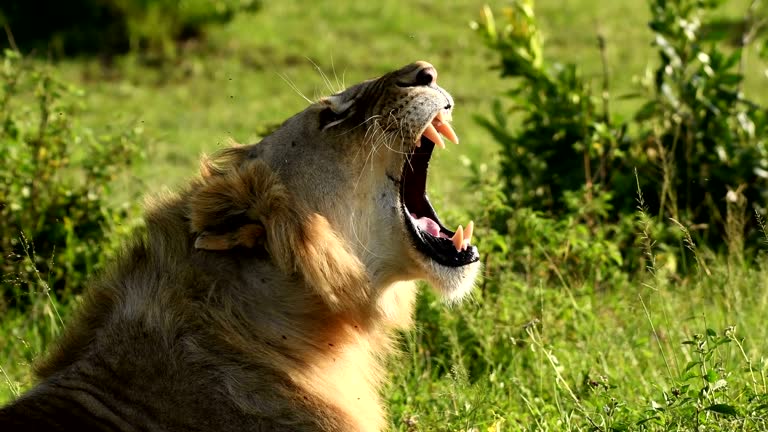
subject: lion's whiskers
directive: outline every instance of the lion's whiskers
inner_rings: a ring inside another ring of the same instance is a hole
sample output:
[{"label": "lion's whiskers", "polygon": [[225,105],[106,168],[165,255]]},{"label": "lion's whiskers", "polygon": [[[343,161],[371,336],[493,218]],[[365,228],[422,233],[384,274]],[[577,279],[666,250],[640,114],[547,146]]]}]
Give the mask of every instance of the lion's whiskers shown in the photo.
[{"label": "lion's whiskers", "polygon": [[[345,135],[354,131],[358,128],[362,126],[371,121],[373,121],[382,117],[381,115],[374,115],[364,120],[357,125],[352,127],[348,130],[340,133],[336,136],[341,136]],[[369,131],[366,131],[366,136],[368,132]]]},{"label": "lion's whiskers", "polygon": [[[365,242],[361,239],[356,228],[354,212],[349,216],[349,221],[352,233],[355,238],[355,242],[368,254],[373,257],[378,258],[382,258],[383,256],[377,254],[366,246]],[[367,220],[368,225],[364,232],[370,232],[370,225],[372,218],[362,218]]]},{"label": "lion's whiskers", "polygon": [[287,83],[289,87],[293,90],[301,97],[308,102],[308,103],[313,104],[314,102],[305,96],[297,86],[285,75],[281,73],[277,73],[277,74],[283,81]]},{"label": "lion's whiskers", "polygon": [[331,66],[335,81],[338,89],[337,91],[341,91],[345,89],[346,87],[344,80],[344,73],[346,72],[342,72],[341,82],[340,80],[339,82],[339,78],[336,72],[333,56],[331,54]]},{"label": "lion's whiskers", "polygon": [[[366,168],[370,160],[372,162],[377,149],[380,147],[379,142],[386,138],[386,132],[381,126],[378,120],[382,116],[374,116],[360,123],[357,127],[369,122],[363,137],[362,144],[357,150],[355,160],[363,149],[369,149],[365,159],[363,169],[355,182],[353,190],[356,192]],[[349,225],[355,241],[368,255],[378,259],[382,257],[367,247],[360,235],[356,223],[356,218],[354,212],[349,215]],[[360,218],[366,220],[368,224],[365,228],[365,232],[370,232],[370,224],[373,218]],[[373,163],[370,163],[370,169],[373,170]]]},{"label": "lion's whiskers", "polygon": [[[321,77],[328,90],[331,94],[335,94],[345,89],[343,86],[336,88],[333,87],[332,83],[328,77],[319,66],[318,64],[314,62],[311,58],[305,57],[314,67]],[[338,80],[336,80],[338,86]],[[335,76],[335,71],[334,74]]]}]

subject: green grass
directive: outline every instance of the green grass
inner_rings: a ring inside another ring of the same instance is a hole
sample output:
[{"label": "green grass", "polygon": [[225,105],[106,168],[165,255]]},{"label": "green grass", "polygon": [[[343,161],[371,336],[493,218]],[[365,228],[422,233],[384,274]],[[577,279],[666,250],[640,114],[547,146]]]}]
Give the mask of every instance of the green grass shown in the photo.
[{"label": "green grass", "polygon": [[[763,316],[768,304],[768,262],[763,256],[744,263],[728,262],[727,257],[700,253],[710,271],[682,279],[660,263],[654,274],[632,279],[617,277],[610,286],[593,287],[585,274],[557,275],[558,257],[553,251],[545,274],[537,267],[525,272],[487,273],[471,300],[457,307],[441,306],[429,292],[420,298],[418,330],[403,336],[403,356],[396,362],[385,395],[390,405],[392,430],[621,430],[623,426],[661,430],[767,430],[766,386],[768,335]],[[263,10],[254,16],[242,15],[224,27],[213,29],[206,43],[186,48],[177,62],[160,70],[144,66],[128,55],[107,69],[94,59],[68,60],[55,65],[62,76],[87,90],[87,107],[79,121],[97,130],[108,127],[141,127],[146,137],[146,160],[135,168],[113,200],[117,203],[178,185],[195,173],[199,153],[216,151],[231,137],[240,142],[256,142],[262,127],[279,122],[306,106],[305,96],[311,100],[339,89],[336,82],[351,84],[419,59],[431,61],[440,72],[438,82],[455,96],[454,126],[463,143],[437,155],[428,187],[437,207],[447,215],[472,215],[483,199],[464,185],[469,172],[461,163],[463,155],[478,163],[492,161],[497,144],[472,118],[489,114],[492,100],[510,86],[492,69],[496,55],[485,48],[467,24],[478,15],[482,1],[445,2],[390,0],[375,2],[309,2],[294,1],[266,2]],[[596,87],[600,85],[602,68],[595,38],[598,30],[606,37],[613,94],[635,92],[634,80],[652,61],[645,1],[538,1],[547,58],[578,63]],[[58,300],[40,292],[30,314],[10,313],[0,319],[0,383],[0,404],[32,384],[28,365],[60,331],[56,310],[66,319],[76,302],[69,298]],[[692,336],[714,330],[718,340],[731,325],[728,342],[711,349]],[[747,90],[758,90],[766,84],[758,62],[750,60]],[[739,16],[748,2],[731,0],[720,13],[725,19]],[[704,409],[717,404],[735,407],[736,416]],[[620,114],[629,115],[636,104],[630,98],[616,107]],[[710,392],[701,392],[723,379],[728,384]],[[672,395],[688,385],[690,399]],[[331,79],[330,90],[318,69]],[[700,361],[687,372],[689,362]]]},{"label": "green grass", "polygon": [[[494,70],[495,54],[484,48],[467,24],[478,17],[483,1],[446,2],[387,0],[378,2],[322,2],[312,7],[301,1],[268,2],[260,14],[241,15],[225,27],[213,30],[206,46],[190,46],[177,63],[160,71],[139,65],[131,57],[117,61],[117,67],[104,69],[98,60],[75,60],[57,65],[65,78],[79,83],[87,90],[89,111],[83,113],[82,122],[95,127],[108,124],[142,127],[149,138],[147,144],[148,162],[137,169],[119,198],[178,185],[195,171],[199,153],[216,151],[230,138],[247,143],[258,141],[260,127],[281,121],[306,106],[305,98],[315,99],[338,89],[337,82],[349,85],[420,59],[434,63],[440,73],[439,83],[455,96],[454,126],[462,141],[461,148],[451,147],[433,162],[437,171],[447,173],[448,178],[430,185],[435,197],[451,196],[461,207],[461,171],[454,169],[463,154],[477,161],[495,153],[495,142],[472,118],[490,114],[491,101],[509,87]],[[601,85],[601,64],[596,42],[598,31],[606,37],[613,94],[621,95],[638,91],[633,81],[656,59],[650,58],[652,37],[646,26],[648,14],[645,2],[578,1],[568,2],[549,0],[536,3],[543,30],[548,58],[578,63],[595,87]],[[726,17],[738,17],[746,7],[746,0],[730,0],[721,14]],[[749,73],[748,90],[762,88],[764,80],[759,73]],[[618,112],[627,114],[638,104],[632,99],[618,102]],[[329,89],[320,73],[329,76],[333,89]],[[760,65],[750,62],[756,72]]]},{"label": "green grass", "polygon": [[[391,402],[393,429],[407,430],[407,419],[418,418],[420,430],[494,430],[493,425],[500,425],[500,430],[621,430],[621,424],[636,430],[638,422],[652,417],[645,425],[651,430],[693,430],[697,420],[707,430],[767,430],[768,422],[765,410],[767,364],[765,360],[766,332],[759,319],[768,301],[765,270],[729,272],[719,267],[716,275],[681,284],[666,280],[655,287],[634,283],[611,287],[609,292],[597,292],[589,286],[574,284],[556,284],[534,279],[534,283],[514,277],[499,286],[497,292],[477,292],[475,301],[450,311],[427,296],[422,302],[420,330],[407,338],[407,361],[397,368],[387,394]],[[681,345],[711,328],[721,337],[728,326],[734,326],[734,341],[713,349],[712,354],[696,353],[694,345]],[[708,412],[702,409],[717,404],[734,406],[738,413],[735,417]],[[727,386],[704,396],[700,392],[723,378]],[[695,364],[685,376],[687,365],[707,357],[703,365]],[[690,387],[677,398],[672,394],[686,385]],[[705,378],[709,372],[715,374],[710,382]]]},{"label": "green grass", "polygon": [[[111,122],[126,124],[139,123],[154,140],[147,145],[151,160],[136,171],[135,183],[142,192],[178,184],[195,170],[199,153],[217,150],[231,137],[240,142],[255,142],[261,126],[280,122],[307,105],[305,98],[314,99],[338,90],[337,81],[349,85],[421,59],[434,63],[440,74],[438,82],[453,94],[457,103],[453,124],[462,140],[461,148],[451,147],[436,160],[437,170],[451,172],[461,153],[475,158],[493,153],[493,141],[471,120],[474,115],[490,113],[489,103],[503,83],[490,69],[494,55],[481,47],[468,25],[480,9],[481,2],[436,6],[426,2],[385,1],[381,2],[336,2],[309,8],[302,2],[269,2],[261,14],[242,16],[210,36],[210,46],[194,48],[175,66],[159,72],[137,66],[124,59],[117,71],[103,71],[96,60],[69,62],[61,65],[62,72],[72,80],[81,81],[89,93],[89,106],[96,109],[83,115],[83,121],[95,125]],[[451,181],[434,183],[437,194],[455,192],[460,186]],[[329,76],[334,88],[328,89],[320,71]],[[111,82],[102,79],[113,72],[116,76]]]}]

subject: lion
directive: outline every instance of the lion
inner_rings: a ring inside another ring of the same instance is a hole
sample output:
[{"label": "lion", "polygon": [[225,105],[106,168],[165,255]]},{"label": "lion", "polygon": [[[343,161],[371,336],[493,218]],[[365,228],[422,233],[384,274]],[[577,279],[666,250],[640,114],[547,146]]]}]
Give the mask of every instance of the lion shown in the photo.
[{"label": "lion", "polygon": [[63,335],[36,366],[38,384],[0,411],[0,430],[91,431],[380,431],[386,427],[386,413],[379,395],[386,359],[394,350],[395,330],[411,326],[417,280],[426,280],[448,302],[455,302],[470,293],[480,267],[477,247],[472,244],[472,222],[453,231],[444,226],[426,195],[427,170],[435,146],[445,148],[442,138],[459,143],[450,123],[454,100],[437,82],[437,70],[422,60],[317,101],[289,119],[257,145],[235,145],[201,161],[201,174],[180,191],[151,199],[145,207],[145,228],[90,287]]}]

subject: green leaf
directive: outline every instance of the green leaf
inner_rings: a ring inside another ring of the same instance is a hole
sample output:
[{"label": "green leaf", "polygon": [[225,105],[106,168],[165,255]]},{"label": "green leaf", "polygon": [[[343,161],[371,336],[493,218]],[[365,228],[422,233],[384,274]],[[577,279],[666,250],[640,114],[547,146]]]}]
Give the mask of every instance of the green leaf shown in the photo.
[{"label": "green leaf", "polygon": [[736,416],[738,415],[736,408],[730,405],[726,404],[714,404],[704,408],[706,410],[721,414]]},{"label": "green leaf", "polygon": [[702,362],[698,361],[690,361],[686,366],[684,369],[684,372],[686,372],[690,370],[692,368],[700,364]]},{"label": "green leaf", "polygon": [[714,346],[716,347],[721,345],[724,344],[732,342],[730,341],[732,340],[726,337],[721,337],[716,341]]},{"label": "green leaf", "polygon": [[720,76],[720,84],[729,85],[736,85],[740,83],[743,79],[743,76],[739,74],[729,73],[725,73]]},{"label": "green leaf", "polygon": [[636,425],[641,425],[651,420],[655,420],[661,418],[658,416],[650,416],[652,417],[648,417],[637,422]]},{"label": "green leaf", "polygon": [[698,378],[699,375],[692,371],[688,371],[683,374],[681,378],[683,381],[687,381],[696,378]]},{"label": "green leaf", "polygon": [[655,100],[652,100],[647,102],[636,112],[634,117],[636,121],[641,122],[649,119],[653,117],[656,112],[657,108],[657,104]]},{"label": "green leaf", "polygon": [[623,265],[623,259],[622,255],[620,251],[616,249],[610,249],[608,252],[609,257],[618,265],[621,266]]},{"label": "green leaf", "polygon": [[711,369],[709,370],[708,370],[705,376],[706,381],[711,383],[716,381],[718,379],[718,375],[717,372]]},{"label": "green leaf", "polygon": [[726,58],[723,64],[723,68],[727,69],[731,68],[737,65],[741,58],[742,53],[742,49],[736,49],[731,55]]},{"label": "green leaf", "polygon": [[615,97],[615,99],[619,100],[634,99],[638,99],[645,96],[645,93],[639,92],[629,92],[621,94],[620,94]]},{"label": "green leaf", "polygon": [[492,103],[492,113],[496,122],[501,129],[506,129],[507,125],[507,116],[502,105],[501,101],[498,99],[494,99]]}]

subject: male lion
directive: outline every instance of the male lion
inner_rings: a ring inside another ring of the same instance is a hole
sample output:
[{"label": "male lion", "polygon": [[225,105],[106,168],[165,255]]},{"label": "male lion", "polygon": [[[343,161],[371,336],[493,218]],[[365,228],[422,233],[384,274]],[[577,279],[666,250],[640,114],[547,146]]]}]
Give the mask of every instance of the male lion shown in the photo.
[{"label": "male lion", "polygon": [[454,232],[443,226],[425,194],[428,164],[435,146],[444,147],[439,133],[454,142],[458,140],[449,124],[453,98],[436,84],[437,70],[427,62],[417,62],[377,79],[363,82],[311,105],[257,145],[230,148],[202,164],[202,175],[180,193],[154,200],[146,210],[146,234],[133,242],[103,276],[92,286],[64,336],[36,369],[41,383],[0,412],[0,431],[114,431],[381,431],[385,425],[385,414],[379,396],[383,358],[392,350],[392,329],[410,325],[416,279],[425,279],[449,301],[458,300],[471,289],[479,267],[477,248],[471,245],[472,223]]}]

